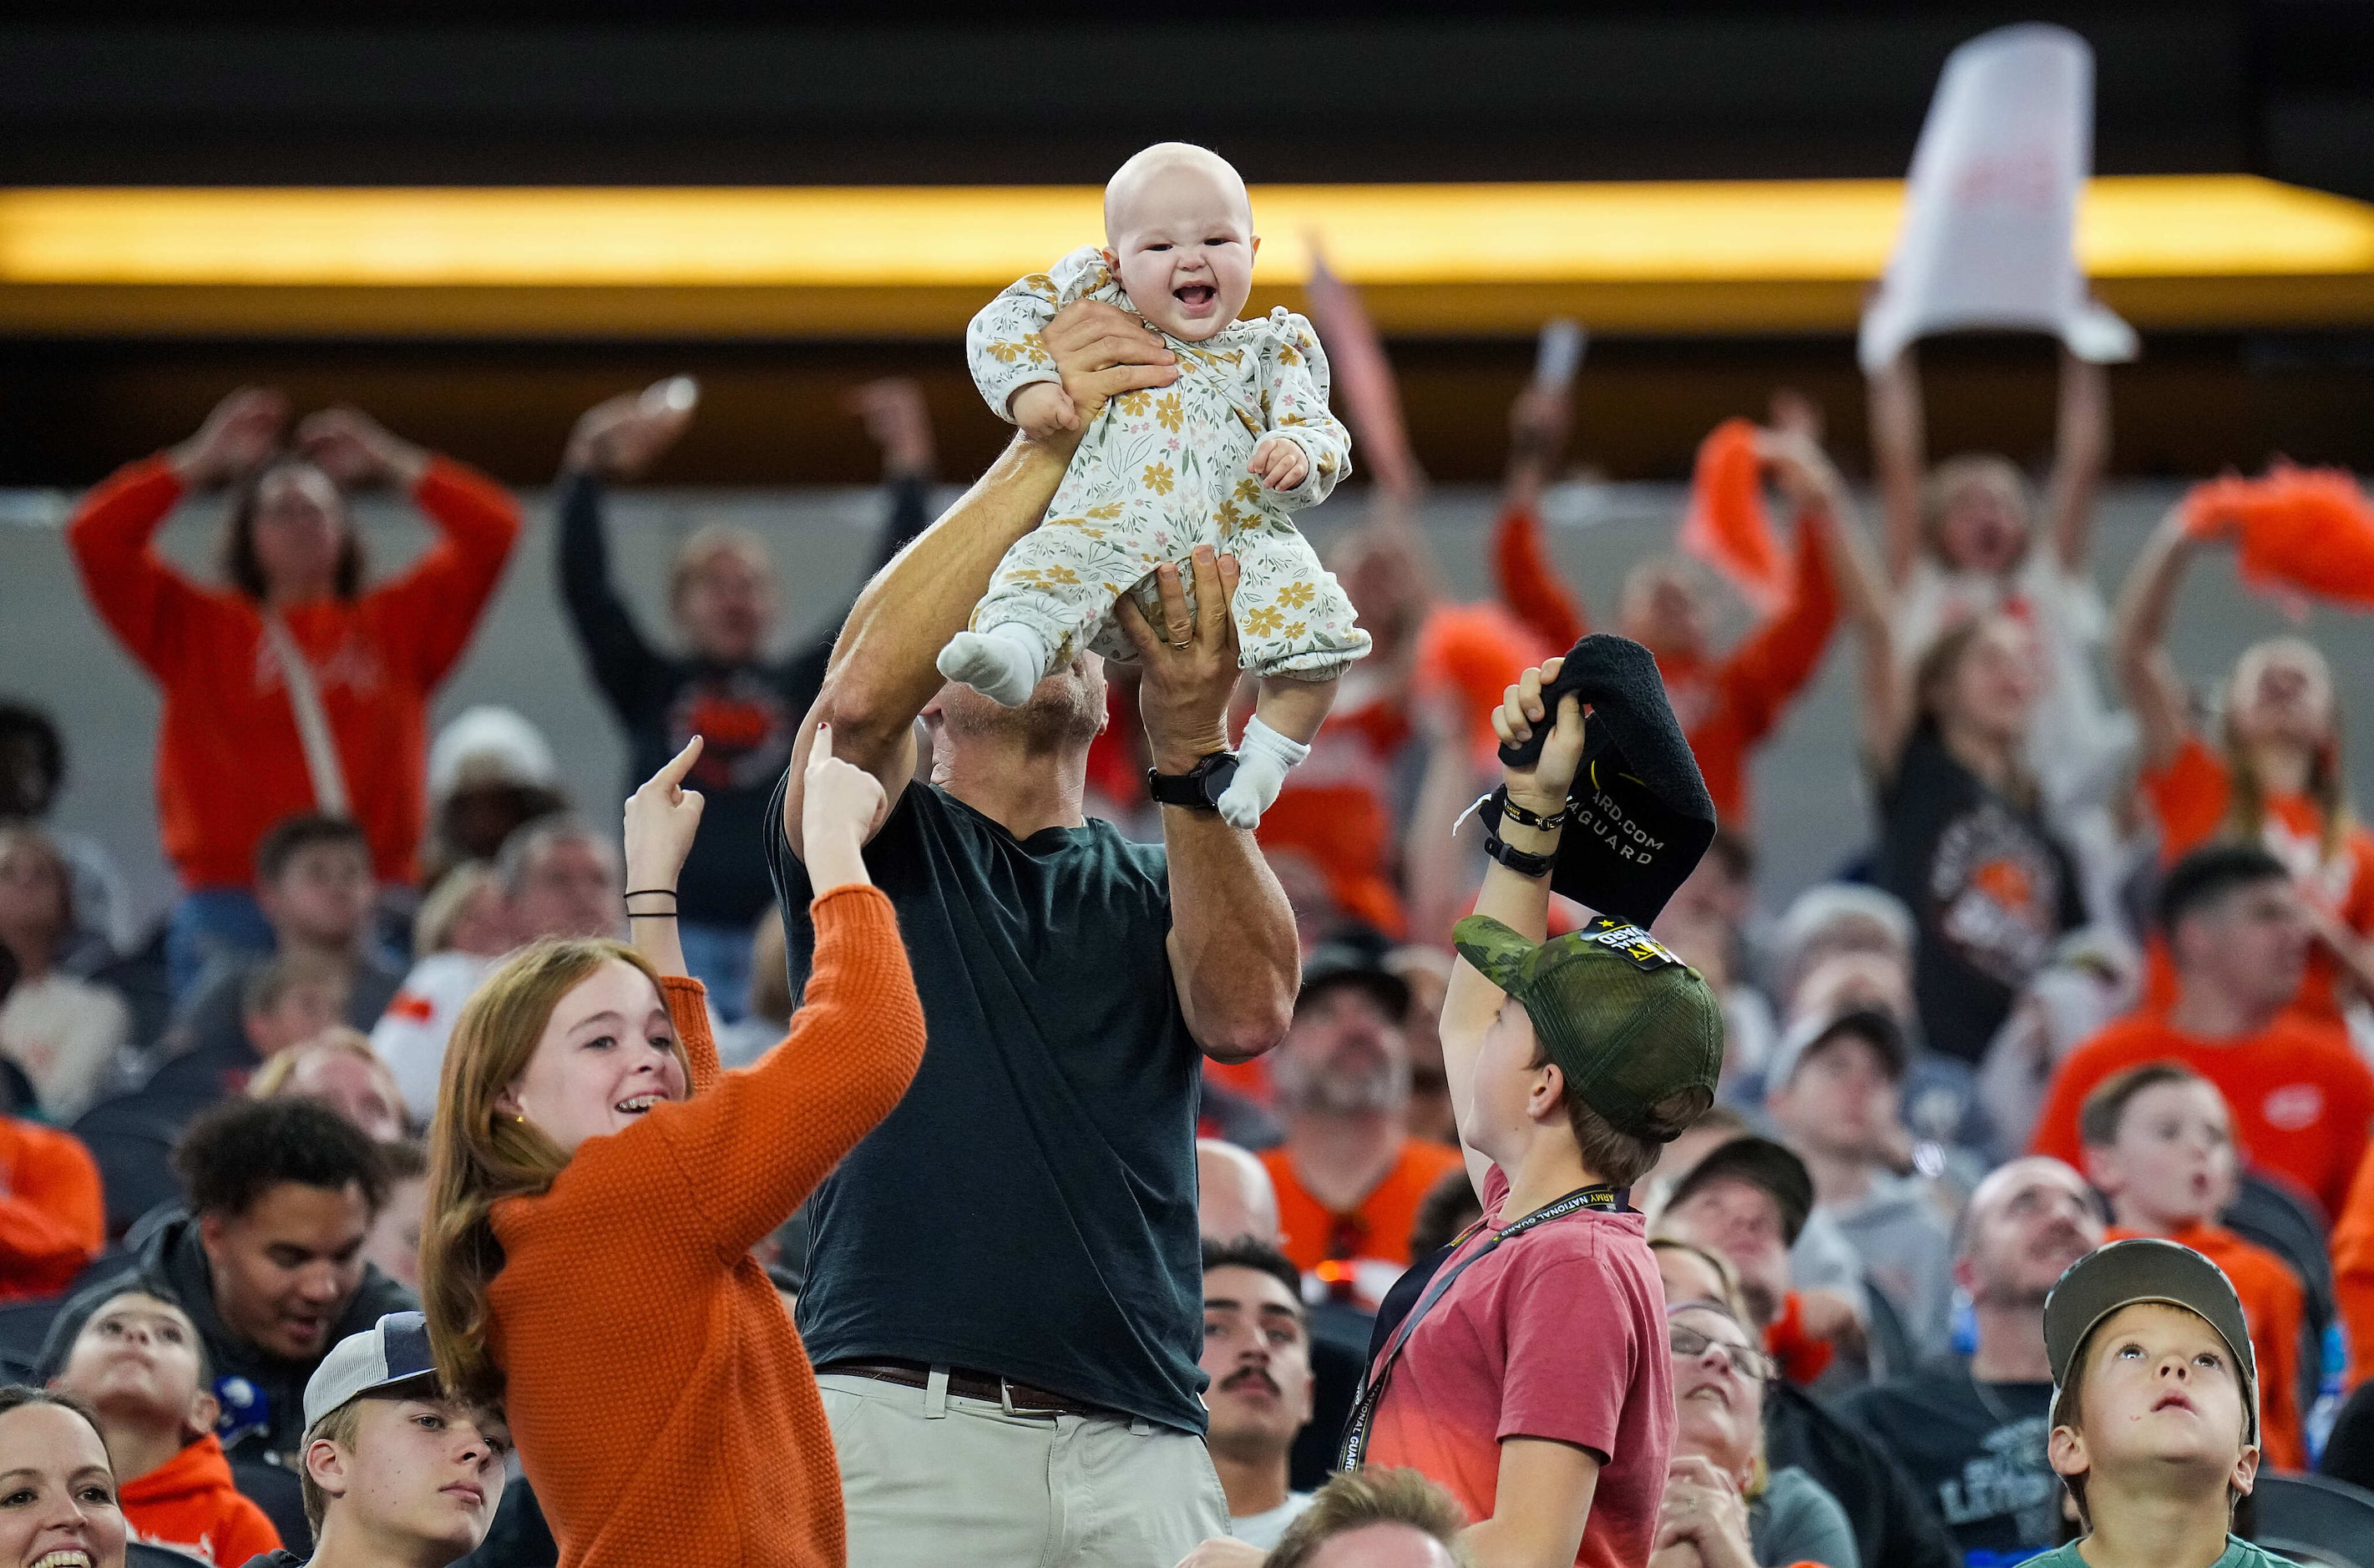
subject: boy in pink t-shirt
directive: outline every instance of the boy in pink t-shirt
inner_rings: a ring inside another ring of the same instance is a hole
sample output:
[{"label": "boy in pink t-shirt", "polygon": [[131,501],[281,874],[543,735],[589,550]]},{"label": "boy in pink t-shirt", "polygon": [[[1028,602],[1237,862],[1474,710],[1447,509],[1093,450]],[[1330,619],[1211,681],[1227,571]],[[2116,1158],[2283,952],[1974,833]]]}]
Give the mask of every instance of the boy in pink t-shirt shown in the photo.
[{"label": "boy in pink t-shirt", "polygon": [[[1620,1206],[1620,1193],[1653,1166],[1662,1146],[1711,1104],[1722,1059],[1721,1005],[1703,980],[1637,926],[1605,919],[1545,942],[1548,861],[1555,852],[1584,736],[1577,698],[1565,697],[1535,766],[1506,768],[1508,811],[1498,825],[1501,845],[1545,874],[1527,874],[1496,853],[1475,909],[1453,932],[1461,956],[1442,1008],[1441,1031],[1451,1091],[1485,1219],[1447,1258],[1379,1355],[1347,1442],[1347,1459],[1415,1468],[1452,1492],[1471,1513],[1468,1540],[1477,1560],[1639,1565],[1649,1559],[1675,1434],[1663,1293],[1639,1214]],[[1545,718],[1540,686],[1557,673],[1555,661],[1525,675],[1494,721],[1503,742],[1522,742]]]}]

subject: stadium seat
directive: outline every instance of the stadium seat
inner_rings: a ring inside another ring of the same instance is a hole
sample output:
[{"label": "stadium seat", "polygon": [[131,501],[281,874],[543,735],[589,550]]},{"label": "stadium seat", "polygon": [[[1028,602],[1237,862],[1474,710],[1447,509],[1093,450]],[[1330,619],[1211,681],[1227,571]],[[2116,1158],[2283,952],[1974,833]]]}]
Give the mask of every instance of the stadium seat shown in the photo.
[{"label": "stadium seat", "polygon": [[303,1507],[301,1481],[297,1472],[269,1459],[236,1458],[230,1460],[235,1489],[264,1511],[280,1535],[285,1548],[300,1558],[311,1555],[312,1535]]},{"label": "stadium seat", "polygon": [[182,1132],[206,1106],[178,1097],[159,1096],[145,1090],[103,1100],[86,1112],[70,1129],[89,1149],[100,1173],[105,1198],[109,1237],[119,1238],[141,1215],[161,1204],[178,1201],[182,1197],[180,1183],[171,1167],[171,1152]]},{"label": "stadium seat", "polygon": [[2299,1363],[2299,1410],[2309,1410],[2320,1395],[2323,1336],[2337,1316],[2332,1265],[2325,1245],[2323,1223],[2313,1208],[2287,1186],[2247,1171],[2241,1175],[2235,1200],[2221,1217],[2227,1228],[2281,1257],[2303,1284],[2305,1298]]},{"label": "stadium seat", "polygon": [[2308,1475],[2262,1474],[2252,1493],[2256,1515],[2255,1543],[2268,1550],[2311,1568],[2374,1568],[2374,1493],[2329,1477]]}]

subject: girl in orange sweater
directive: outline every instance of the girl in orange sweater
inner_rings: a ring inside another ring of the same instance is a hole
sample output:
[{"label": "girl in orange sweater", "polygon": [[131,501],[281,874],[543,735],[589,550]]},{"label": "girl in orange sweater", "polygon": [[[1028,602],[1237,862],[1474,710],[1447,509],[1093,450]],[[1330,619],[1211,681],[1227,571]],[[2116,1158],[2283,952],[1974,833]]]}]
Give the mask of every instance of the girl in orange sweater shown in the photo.
[{"label": "girl in orange sweater", "polygon": [[422,1294],[440,1374],[456,1396],[504,1408],[525,1471],[558,1540],[562,1568],[640,1567],[693,1555],[720,1562],[840,1568],[846,1557],[839,1470],[815,1378],[788,1314],[750,1251],[900,1099],[923,1059],[924,1022],[889,900],[871,886],[859,848],[886,812],[882,789],[871,776],[836,759],[823,730],[807,763],[804,823],[817,938],[815,969],[790,1036],[752,1068],[720,1072],[699,983],[685,977],[669,891],[697,828],[702,798],[679,787],[702,748],[698,737],[628,802],[626,837],[637,945],[556,939],[530,946],[488,979],[460,1017],[447,1055],[432,1136]]},{"label": "girl in orange sweater", "polygon": [[[277,821],[310,811],[351,818],[366,832],[381,882],[410,883],[425,817],[426,716],[431,697],[465,647],[515,539],[521,517],[512,497],[484,476],[398,439],[352,409],[317,412],[296,427],[297,452],[280,446],[289,408],[278,393],[246,388],[223,400],[198,433],[173,449],[121,469],[82,500],[66,537],[93,606],[163,691],[157,780],[162,843],[184,886],[168,939],[176,995],[187,988],[212,947],[269,951],[272,939],[251,895],[257,844]],[[443,536],[400,575],[364,591],[359,542],[342,491],[384,482],[407,491]],[[193,583],[154,549],[154,535],[187,494],[234,483],[222,544],[223,587]]]}]

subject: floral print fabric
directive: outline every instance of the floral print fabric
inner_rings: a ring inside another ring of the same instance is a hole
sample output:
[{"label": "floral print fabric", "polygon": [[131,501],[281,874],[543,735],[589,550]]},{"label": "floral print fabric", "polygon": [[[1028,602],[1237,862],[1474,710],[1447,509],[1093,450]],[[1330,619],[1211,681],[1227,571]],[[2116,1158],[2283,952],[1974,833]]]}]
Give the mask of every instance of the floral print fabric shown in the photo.
[{"label": "floral print fabric", "polygon": [[[1107,657],[1131,661],[1135,653],[1111,615],[1114,602],[1166,561],[1181,563],[1199,543],[1237,556],[1242,571],[1234,603],[1242,666],[1260,674],[1330,680],[1369,648],[1348,599],[1288,516],[1324,498],[1349,469],[1349,432],[1328,410],[1329,371],[1316,334],[1305,319],[1280,307],[1263,319],[1234,322],[1201,344],[1165,337],[1182,371],[1171,387],[1126,393],[1110,402],[1087,428],[1044,521],[1006,553],[970,623],[976,631],[1020,622],[1040,634],[1059,663],[1082,644]],[[1096,247],[1083,247],[1049,271],[1018,280],[977,314],[968,330],[968,358],[978,388],[1002,418],[1015,392],[1032,382],[1060,380],[1039,333],[1061,307],[1087,298],[1130,308]],[[1295,442],[1310,460],[1309,474],[1291,491],[1268,491],[1246,469],[1255,444],[1270,434]]]}]

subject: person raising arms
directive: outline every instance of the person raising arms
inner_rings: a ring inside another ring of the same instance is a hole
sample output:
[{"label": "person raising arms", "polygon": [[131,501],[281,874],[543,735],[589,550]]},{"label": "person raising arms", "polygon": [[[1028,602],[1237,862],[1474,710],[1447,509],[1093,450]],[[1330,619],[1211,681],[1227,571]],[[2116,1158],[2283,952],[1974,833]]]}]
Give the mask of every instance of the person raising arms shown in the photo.
[{"label": "person raising arms", "polygon": [[[309,415],[295,429],[297,451],[280,445],[290,410],[281,393],[250,387],[229,394],[187,441],[121,469],[85,497],[67,527],[67,543],[94,607],[163,689],[157,782],[163,843],[183,887],[169,925],[168,960],[177,998],[213,953],[270,950],[273,939],[253,894],[256,850],[274,823],[308,812],[349,818],[363,829],[379,882],[410,884],[426,821],[427,713],[431,698],[467,645],[517,535],[521,514],[510,495],[482,474],[397,438],[358,411],[336,407]],[[400,574],[365,591],[361,544],[346,492],[385,483],[409,494],[443,536]],[[221,550],[226,586],[199,586],[182,575],[153,547],[156,532],[188,494],[233,485]]]},{"label": "person raising arms", "polygon": [[506,1411],[528,1478],[554,1529],[564,1568],[650,1563],[679,1554],[689,1541],[718,1560],[838,1567],[846,1560],[840,1482],[815,1379],[789,1316],[749,1247],[790,1215],[837,1161],[899,1101],[923,1058],[923,1019],[889,902],[872,886],[859,846],[886,811],[876,779],[833,756],[831,731],[820,728],[805,761],[802,829],[817,883],[815,969],[790,1037],[750,1069],[720,1071],[699,984],[685,977],[672,911],[675,883],[699,822],[702,798],[679,787],[702,749],[697,737],[629,801],[626,836],[637,945],[561,938],[532,944],[491,976],[459,1020],[447,1056],[433,1135],[422,1293],[440,1375],[451,1395]]},{"label": "person raising arms", "polygon": [[[1076,430],[1017,439],[958,503],[864,588],[838,640],[813,719],[829,721],[839,755],[879,778],[890,802],[864,852],[910,944],[933,1045],[911,1090],[818,1189],[800,1320],[840,1450],[852,1557],[862,1563],[1028,1561],[1111,1568],[1165,1568],[1226,1526],[1226,1495],[1205,1448],[1194,1133],[1202,1059],[1245,1061],[1268,1051],[1287,1030],[1299,964],[1292,911],[1249,832],[1228,825],[1208,784],[1227,756],[1227,704],[1240,672],[1228,610],[1236,563],[1202,545],[1183,571],[1164,564],[1152,622],[1124,595],[1116,614],[1139,655],[1138,705],[1161,804],[1161,845],[1134,843],[1085,811],[1088,748],[1108,718],[1102,660],[1083,648],[1012,708],[935,669],[1012,543],[1037,527],[1066,471]],[[1055,314],[1041,335],[1085,423],[1111,397],[1171,382],[1179,366],[1135,317],[1086,299]],[[768,842],[794,989],[824,956],[811,899],[830,883],[803,840],[805,733],[782,784]],[[918,718],[931,732],[930,772],[919,772]]]},{"label": "person raising arms", "polygon": [[1907,671],[1884,626],[1865,625],[1863,724],[1864,760],[1877,779],[1878,835],[1871,881],[1904,901],[1915,917],[1914,988],[1922,1031],[1933,1047],[1974,1065],[1981,1059],[2025,982],[2044,965],[2060,935],[2082,923],[2086,913],[2077,864],[2048,820],[2031,760],[2030,724],[2039,690],[2037,638],[2027,623],[1998,610],[1961,623],[1939,637]]},{"label": "person raising arms", "polygon": [[[2348,988],[2374,995],[2374,963],[2367,939],[2374,930],[2374,836],[2355,819],[2344,766],[2339,701],[2331,668],[2321,652],[2299,637],[2285,636],[2259,641],[2241,653],[2225,686],[2221,725],[2213,738],[2195,722],[2191,691],[2167,647],[2168,628],[2184,576],[2208,539],[2190,528],[2182,507],[2171,509],[2140,555],[2119,596],[2113,640],[2113,668],[2142,729],[2139,792],[2160,830],[2161,865],[2166,869],[2215,838],[2260,844],[2292,875],[2315,937],[2294,1006],[2308,1018],[2337,1023]],[[2162,1007],[2174,1000],[2178,983],[2167,942],[2150,946],[2145,1003]]]},{"label": "person raising arms", "polygon": [[2080,832],[2080,819],[2110,804],[2132,743],[2126,720],[2108,707],[2094,671],[2093,653],[2101,638],[2102,609],[2089,573],[2095,505],[2110,443],[2109,384],[2104,368],[2062,353],[2054,448],[2039,509],[2019,467],[1998,453],[1963,453],[1928,464],[1922,392],[1917,357],[1909,349],[1868,378],[1868,420],[1896,654],[1908,664],[1953,628],[1993,613],[2007,612],[2031,627],[2037,639],[2038,689],[2026,734],[2045,807],[2062,832]]},{"label": "person raising arms", "polygon": [[[656,771],[698,731],[706,744],[692,783],[704,793],[708,825],[684,871],[679,927],[693,976],[705,983],[715,1013],[729,1024],[743,1018],[749,983],[750,930],[773,899],[766,865],[748,849],[761,832],[773,789],[788,761],[797,727],[821,685],[837,624],[780,653],[772,648],[780,624],[780,583],[765,539],[735,524],[709,523],[684,539],[669,566],[667,604],[681,649],[658,645],[630,610],[612,568],[605,515],[610,487],[641,476],[689,427],[698,395],[690,378],[676,377],[597,404],[580,417],[570,436],[558,476],[555,546],[562,603],[587,669],[624,734],[629,755],[629,788]],[[868,383],[843,400],[882,445],[887,505],[870,567],[876,570],[928,523],[933,458],[930,419],[917,383],[896,378]]]},{"label": "person raising arms", "polygon": [[1460,955],[1441,1013],[1445,1063],[1469,1169],[1485,1210],[1482,1225],[1464,1235],[1377,1358],[1345,1448],[1347,1463],[1413,1467],[1453,1492],[1475,1521],[1462,1540],[1479,1568],[1642,1562],[1650,1554],[1676,1432],[1663,1294],[1639,1216],[1617,1197],[1654,1166],[1661,1145],[1711,1105],[1722,1056],[1721,1006],[1703,980],[1638,929],[1607,919],[1546,942],[1548,880],[1584,743],[1581,700],[1569,693],[1552,713],[1543,691],[1564,665],[1556,658],[1521,675],[1492,720],[1504,745],[1522,745],[1541,725],[1549,731],[1534,765],[1504,764],[1508,808],[1499,829],[1523,872],[1496,855],[1473,915],[1454,928]]}]

